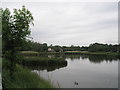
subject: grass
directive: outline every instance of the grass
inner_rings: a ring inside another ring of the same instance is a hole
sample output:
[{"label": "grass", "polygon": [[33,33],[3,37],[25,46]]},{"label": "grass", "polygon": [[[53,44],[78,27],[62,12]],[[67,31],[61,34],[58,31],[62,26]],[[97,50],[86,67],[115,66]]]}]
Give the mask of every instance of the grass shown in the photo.
[{"label": "grass", "polygon": [[40,54],[38,52],[30,51],[21,51],[20,54],[26,56],[38,56]]},{"label": "grass", "polygon": [[0,58],[0,67],[2,67],[2,58]]},{"label": "grass", "polygon": [[2,56],[0,59],[0,75],[2,72]]},{"label": "grass", "polygon": [[39,52],[31,51],[21,51],[22,54],[31,54],[35,53],[35,54]]},{"label": "grass", "polygon": [[[39,76],[33,72],[31,72],[31,69],[33,66],[48,66],[46,67],[53,66],[58,66],[57,68],[63,67],[67,65],[67,61],[64,60],[66,59],[60,58],[54,58],[42,57],[34,56],[30,55],[32,56],[23,56],[23,59],[21,56],[21,62],[17,63],[13,73],[12,70],[8,69],[11,67],[10,61],[9,63],[9,60],[5,60],[4,58],[3,63],[3,65],[4,69],[3,67],[2,79],[3,87],[6,88],[56,88],[50,83],[53,83],[49,80],[50,81],[47,81],[43,79],[39,77],[41,76]],[[57,67],[51,67],[53,68],[49,68],[48,71],[54,70]],[[32,67],[30,68],[26,67],[28,68],[22,66],[22,65],[27,66],[28,66]],[[13,74],[14,75],[11,75],[11,71]],[[42,69],[44,69],[43,67]]]},{"label": "grass", "polygon": [[29,51],[21,51],[21,53],[20,51],[21,55],[26,56],[40,56],[53,55],[59,55],[63,53],[57,52],[41,52]]},{"label": "grass", "polygon": [[33,56],[26,56],[28,57],[24,57],[22,60],[21,64],[25,66],[32,66],[30,67],[37,66],[45,66],[49,67],[54,66],[66,66],[67,65],[67,61],[65,59],[61,58],[53,58],[43,57],[39,57],[35,56],[37,57]]},{"label": "grass", "polygon": [[120,54],[116,52],[87,52],[81,51],[79,52],[63,52],[66,54],[80,54],[93,55],[115,55],[116,56]]},{"label": "grass", "polygon": [[64,67],[68,66],[67,65],[67,60],[66,62],[65,58],[57,58],[59,57],[53,58],[55,57],[51,58],[40,56],[23,56],[22,62],[19,64],[23,65],[23,66],[33,70],[33,69],[42,70],[47,70],[49,72],[50,71],[54,71],[52,70],[58,69]]},{"label": "grass", "polygon": [[13,74],[13,78],[11,79],[9,75],[9,73],[7,69],[3,70],[3,83],[4,87],[9,88],[53,88],[53,87],[50,83],[50,82],[45,80],[41,78],[36,74],[32,72],[28,69],[24,68],[19,65],[16,65],[16,70]]},{"label": "grass", "polygon": [[41,52],[27,51],[22,51],[21,54],[25,56],[39,56],[44,55],[42,56],[47,55],[53,55],[66,54],[81,54],[94,55],[120,55],[120,53],[114,52],[95,52],[81,51],[67,51],[62,53],[56,52]]},{"label": "grass", "polygon": [[57,61],[62,60],[62,61],[66,59],[60,58],[51,58],[45,57],[33,56],[24,56],[26,57],[22,57],[26,60],[32,61],[30,60],[34,61],[32,60],[37,61],[53,61],[51,60]]}]

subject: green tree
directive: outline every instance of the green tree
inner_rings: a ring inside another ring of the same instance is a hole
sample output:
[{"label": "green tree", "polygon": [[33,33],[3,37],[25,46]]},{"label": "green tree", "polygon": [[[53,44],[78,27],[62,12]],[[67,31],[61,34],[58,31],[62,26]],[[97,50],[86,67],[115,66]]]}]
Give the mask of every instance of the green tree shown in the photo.
[{"label": "green tree", "polygon": [[43,43],[43,51],[47,52],[48,48],[47,43]]},{"label": "green tree", "polygon": [[56,51],[54,52],[60,52],[61,47],[57,45],[52,48]]},{"label": "green tree", "polygon": [[2,9],[0,9],[0,57],[2,54]]},{"label": "green tree", "polygon": [[12,68],[13,69],[17,60],[17,53],[20,49],[26,39],[26,36],[27,38],[30,34],[30,24],[33,24],[33,20],[34,20],[32,15],[30,11],[29,10],[24,7],[26,6],[22,6],[22,9],[14,9],[14,11],[12,15],[10,11],[8,8],[4,9],[2,9],[2,35],[3,45],[2,43],[3,47],[2,45],[3,49],[3,54],[5,59],[6,57],[6,60],[9,60],[11,64],[10,63],[10,68]]}]

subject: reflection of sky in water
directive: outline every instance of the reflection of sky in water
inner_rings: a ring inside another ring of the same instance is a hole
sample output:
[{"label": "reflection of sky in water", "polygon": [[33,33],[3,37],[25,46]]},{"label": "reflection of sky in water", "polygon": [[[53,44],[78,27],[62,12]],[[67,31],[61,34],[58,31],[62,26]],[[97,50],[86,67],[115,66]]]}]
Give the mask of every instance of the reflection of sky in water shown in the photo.
[{"label": "reflection of sky in water", "polygon": [[46,70],[40,71],[35,70],[35,72],[36,72],[42,77],[48,80],[52,80],[51,81],[54,85],[58,87],[59,85],[62,88],[117,88],[118,86],[118,61],[115,61],[117,60],[111,62],[109,61],[105,62],[107,61],[103,61],[100,63],[96,63],[90,62],[88,58],[87,58],[83,60],[82,58],[78,59],[70,60],[72,59],[68,58],[66,59],[68,63],[67,67],[54,70],[55,71],[47,72]]}]

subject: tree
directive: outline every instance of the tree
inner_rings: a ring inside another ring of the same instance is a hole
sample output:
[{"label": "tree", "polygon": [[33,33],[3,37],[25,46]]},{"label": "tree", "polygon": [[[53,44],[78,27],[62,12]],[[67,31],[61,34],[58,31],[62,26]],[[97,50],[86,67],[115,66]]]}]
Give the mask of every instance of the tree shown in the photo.
[{"label": "tree", "polygon": [[47,43],[43,43],[43,51],[47,52],[48,48]]},{"label": "tree", "polygon": [[30,11],[29,10],[24,7],[26,6],[22,6],[22,9],[14,9],[14,10],[13,14],[11,14],[10,10],[7,8],[3,10],[2,8],[2,38],[3,42],[2,46],[3,48],[3,52],[4,58],[5,58],[11,62],[11,68],[13,69],[15,65],[16,59],[17,61],[17,56],[16,54],[20,49],[26,39],[26,36],[27,38],[30,34],[30,24],[33,24],[33,20],[34,20],[32,15]]},{"label": "tree", "polygon": [[60,52],[61,48],[61,47],[57,45],[52,48],[56,51],[54,52]]},{"label": "tree", "polygon": [[0,9],[0,58],[2,55],[2,9]]}]

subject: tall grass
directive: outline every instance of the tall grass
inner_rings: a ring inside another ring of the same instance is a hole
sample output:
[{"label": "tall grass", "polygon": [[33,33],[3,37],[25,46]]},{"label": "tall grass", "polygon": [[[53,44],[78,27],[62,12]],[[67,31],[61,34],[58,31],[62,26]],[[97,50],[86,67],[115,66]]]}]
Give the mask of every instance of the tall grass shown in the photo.
[{"label": "tall grass", "polygon": [[38,75],[33,72],[30,71],[30,70],[23,68],[19,65],[16,65],[16,70],[13,75],[13,76],[12,80],[9,75],[9,72],[6,70],[3,71],[3,75],[4,81],[3,79],[4,87],[9,88],[53,88],[49,81],[44,80],[38,76]]}]

